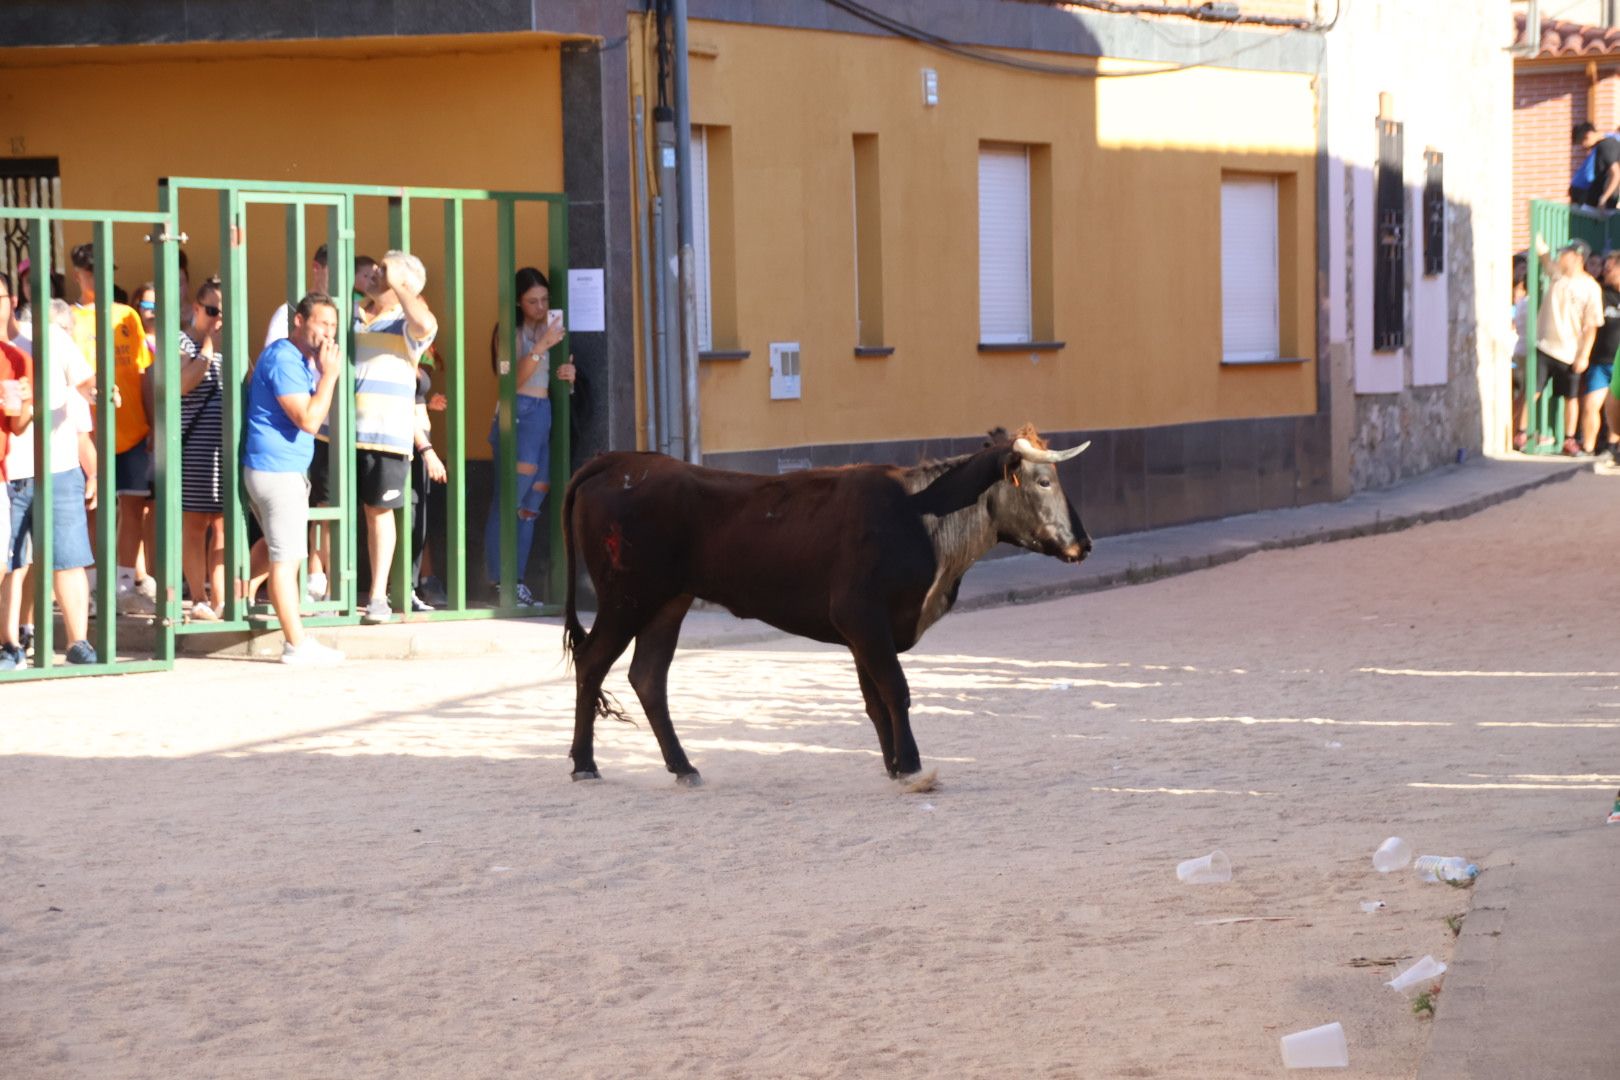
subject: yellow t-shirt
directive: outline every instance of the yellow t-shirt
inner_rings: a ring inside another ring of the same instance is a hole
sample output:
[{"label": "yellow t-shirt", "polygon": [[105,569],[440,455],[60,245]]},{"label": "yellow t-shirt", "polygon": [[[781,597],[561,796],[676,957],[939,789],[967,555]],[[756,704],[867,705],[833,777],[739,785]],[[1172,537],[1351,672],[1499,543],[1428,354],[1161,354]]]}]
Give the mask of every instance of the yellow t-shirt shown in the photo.
[{"label": "yellow t-shirt", "polygon": [[[153,364],[153,357],[147,343],[140,316],[130,306],[115,303],[111,310],[112,331],[115,366],[114,378],[119,395],[116,417],[115,451],[120,454],[144,440],[150,432],[141,386],[142,374]],[[75,320],[75,339],[87,361],[98,367],[94,305],[76,304],[73,309]]]}]

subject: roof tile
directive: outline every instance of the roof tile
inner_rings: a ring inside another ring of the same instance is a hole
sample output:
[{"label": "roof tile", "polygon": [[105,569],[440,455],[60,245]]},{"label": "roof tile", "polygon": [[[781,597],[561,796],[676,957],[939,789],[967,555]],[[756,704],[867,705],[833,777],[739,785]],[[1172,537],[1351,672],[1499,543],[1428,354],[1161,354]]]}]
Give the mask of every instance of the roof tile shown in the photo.
[{"label": "roof tile", "polygon": [[[1535,58],[1543,58],[1620,55],[1620,28],[1588,25],[1548,18],[1540,21],[1540,46]],[[1515,41],[1521,43],[1525,40],[1525,15],[1519,12],[1515,17]]]}]

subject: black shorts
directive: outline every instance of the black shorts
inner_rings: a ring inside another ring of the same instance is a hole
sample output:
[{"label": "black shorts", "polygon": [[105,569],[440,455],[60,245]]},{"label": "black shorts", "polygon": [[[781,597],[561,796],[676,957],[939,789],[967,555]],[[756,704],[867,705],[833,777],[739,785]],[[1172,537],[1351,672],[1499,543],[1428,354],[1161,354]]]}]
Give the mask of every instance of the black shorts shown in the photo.
[{"label": "black shorts", "polygon": [[329,474],[329,443],[320,439],[315,439],[314,450],[308,476],[310,482],[309,505],[313,507],[330,505]]},{"label": "black shorts", "polygon": [[367,449],[357,449],[356,454],[356,469],[360,501],[365,506],[382,509],[397,509],[404,506],[404,490],[409,470],[409,459],[402,455]]},{"label": "black shorts", "polygon": [[1555,396],[1568,400],[1579,398],[1581,377],[1575,370],[1573,365],[1559,360],[1538,349],[1537,395],[1542,393],[1550,381]]}]

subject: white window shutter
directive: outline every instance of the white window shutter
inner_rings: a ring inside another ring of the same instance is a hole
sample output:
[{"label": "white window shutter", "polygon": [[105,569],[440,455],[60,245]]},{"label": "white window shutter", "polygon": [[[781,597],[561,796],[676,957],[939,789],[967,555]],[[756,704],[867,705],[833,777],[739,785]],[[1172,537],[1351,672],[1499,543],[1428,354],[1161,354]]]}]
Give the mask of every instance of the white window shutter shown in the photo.
[{"label": "white window shutter", "polygon": [[1221,192],[1221,276],[1223,361],[1229,363],[1260,362],[1280,359],[1277,182],[1273,177],[1229,177],[1223,181]]},{"label": "white window shutter", "polygon": [[709,192],[706,129],[700,126],[693,125],[691,142],[692,162],[693,234],[697,320],[697,343],[699,351],[711,351],[713,346],[710,269]]},{"label": "white window shutter", "polygon": [[1029,162],[1027,147],[981,146],[979,162],[979,245],[980,341],[986,343],[1020,343],[1032,340],[1031,327]]}]

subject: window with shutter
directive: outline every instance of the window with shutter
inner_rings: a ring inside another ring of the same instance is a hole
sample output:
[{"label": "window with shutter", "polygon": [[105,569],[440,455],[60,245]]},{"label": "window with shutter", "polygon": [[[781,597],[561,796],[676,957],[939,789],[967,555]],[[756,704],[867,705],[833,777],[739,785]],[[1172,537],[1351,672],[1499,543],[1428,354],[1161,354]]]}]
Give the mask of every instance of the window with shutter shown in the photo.
[{"label": "window with shutter", "polygon": [[692,130],[692,178],[693,234],[697,323],[697,346],[700,352],[713,350],[710,256],[708,147],[705,127],[695,125]]},{"label": "window with shutter", "polygon": [[979,157],[979,245],[980,341],[989,344],[1023,343],[1032,341],[1030,258],[1030,171],[1028,147],[984,144]]},{"label": "window with shutter", "polygon": [[1403,163],[1403,124],[1389,120],[1378,120],[1379,155],[1376,173],[1376,230],[1374,260],[1374,310],[1373,347],[1376,352],[1402,349],[1406,345],[1405,312],[1407,229]]},{"label": "window with shutter", "polygon": [[1223,179],[1221,193],[1221,275],[1223,363],[1272,362],[1280,358],[1278,231],[1278,183],[1275,177],[1229,176]]}]

